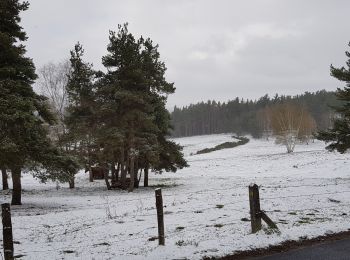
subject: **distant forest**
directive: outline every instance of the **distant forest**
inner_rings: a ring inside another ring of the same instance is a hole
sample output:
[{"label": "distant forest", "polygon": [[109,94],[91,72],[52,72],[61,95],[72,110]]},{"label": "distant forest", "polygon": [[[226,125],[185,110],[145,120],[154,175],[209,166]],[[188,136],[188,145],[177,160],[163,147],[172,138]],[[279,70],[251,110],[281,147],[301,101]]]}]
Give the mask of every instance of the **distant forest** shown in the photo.
[{"label": "distant forest", "polygon": [[317,130],[322,130],[328,128],[331,124],[334,112],[331,106],[335,106],[340,105],[334,92],[322,90],[313,93],[307,92],[303,94],[294,96],[280,96],[276,94],[273,98],[266,95],[256,100],[244,100],[239,98],[223,103],[214,101],[210,101],[193,104],[181,108],[175,107],[171,115],[173,128],[172,137],[178,137],[211,134],[226,133],[231,132],[239,135],[246,134],[250,134],[256,138],[262,137],[264,130],[260,122],[260,116],[262,111],[268,107],[272,107],[280,104],[291,103],[303,106],[311,115],[316,123]]}]

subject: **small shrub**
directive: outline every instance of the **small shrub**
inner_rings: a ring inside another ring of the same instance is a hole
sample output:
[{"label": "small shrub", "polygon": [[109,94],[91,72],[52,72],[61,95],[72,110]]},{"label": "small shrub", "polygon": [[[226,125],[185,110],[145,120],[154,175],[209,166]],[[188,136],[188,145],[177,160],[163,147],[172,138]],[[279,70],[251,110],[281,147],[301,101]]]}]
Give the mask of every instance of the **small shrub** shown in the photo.
[{"label": "small shrub", "polygon": [[191,240],[183,241],[185,240],[180,240],[175,243],[177,246],[183,246],[192,245],[196,247],[198,247],[199,243],[195,241]]},{"label": "small shrub", "polygon": [[175,243],[177,246],[182,246],[186,243],[185,242],[184,240],[180,240]]},{"label": "small shrub", "polygon": [[175,230],[179,231],[185,229],[185,227],[179,226],[175,228],[177,229]]},{"label": "small shrub", "polygon": [[221,224],[215,224],[214,227],[219,228],[221,228],[225,225]]},{"label": "small shrub", "polygon": [[63,253],[67,254],[71,254],[76,252],[72,250],[71,250],[63,250]]},{"label": "small shrub", "polygon": [[280,235],[281,233],[278,229],[268,228],[263,228],[263,230],[265,233],[265,234],[269,235],[276,234]]},{"label": "small shrub", "polygon": [[154,241],[158,239],[158,236],[154,236],[152,237],[151,237],[147,240],[150,241]]},{"label": "small shrub", "polygon": [[328,199],[329,201],[335,203],[340,203],[341,201],[335,199],[329,198]]}]

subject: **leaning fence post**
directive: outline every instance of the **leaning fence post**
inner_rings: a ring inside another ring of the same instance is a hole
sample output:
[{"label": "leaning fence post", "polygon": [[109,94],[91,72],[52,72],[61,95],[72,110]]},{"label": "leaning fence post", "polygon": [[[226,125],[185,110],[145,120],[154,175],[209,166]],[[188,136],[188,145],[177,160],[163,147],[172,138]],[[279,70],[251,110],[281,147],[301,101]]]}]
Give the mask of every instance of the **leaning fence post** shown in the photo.
[{"label": "leaning fence post", "polygon": [[164,226],[164,221],[163,208],[163,204],[161,188],[160,190],[159,188],[155,190],[156,202],[157,213],[158,227],[158,235],[159,245],[165,245]]},{"label": "leaning fence post", "polygon": [[261,212],[260,208],[259,191],[258,185],[254,184],[251,184],[249,187],[249,193],[250,211],[251,223],[252,233],[256,233],[257,231],[261,230],[262,226],[261,221]]},{"label": "leaning fence post", "polygon": [[264,213],[262,210],[261,215],[262,220],[263,220],[267,223],[270,228],[278,230],[278,228],[276,224],[267,216],[265,212]]},{"label": "leaning fence post", "polygon": [[4,256],[5,260],[11,260],[13,259],[14,251],[13,242],[12,225],[11,218],[10,205],[9,203],[5,203],[3,204],[2,205],[2,214],[3,234],[3,240]]}]

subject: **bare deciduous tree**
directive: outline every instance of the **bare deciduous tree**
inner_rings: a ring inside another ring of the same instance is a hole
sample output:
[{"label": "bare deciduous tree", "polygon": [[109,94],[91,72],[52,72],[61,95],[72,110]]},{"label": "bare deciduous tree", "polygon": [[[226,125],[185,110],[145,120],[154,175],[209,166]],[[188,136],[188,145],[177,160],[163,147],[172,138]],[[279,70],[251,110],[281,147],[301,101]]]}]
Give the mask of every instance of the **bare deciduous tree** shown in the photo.
[{"label": "bare deciduous tree", "polygon": [[310,138],[315,127],[315,123],[312,117],[306,109],[305,106],[294,104],[289,103],[286,103],[273,106],[270,111],[271,125],[273,132],[276,137],[276,143],[282,143],[286,146],[288,154],[289,153],[293,152],[296,143],[298,139],[301,140],[307,135],[309,139]]},{"label": "bare deciduous tree", "polygon": [[58,63],[51,63],[53,62],[48,63],[39,69],[38,72],[39,75],[38,84],[43,95],[47,96],[52,104],[53,108],[57,111],[55,111],[62,119],[64,115],[65,109],[67,105],[67,94],[66,87],[68,80],[68,76],[70,72],[70,61],[66,60]]},{"label": "bare deciduous tree", "polygon": [[306,143],[307,144],[309,144],[310,140],[313,139],[314,133],[316,131],[317,127],[317,125],[315,120],[309,113],[305,113],[303,118],[302,119],[301,127],[299,131],[298,138],[300,140]]},{"label": "bare deciduous tree", "polygon": [[51,136],[56,142],[65,130],[64,121],[65,111],[68,103],[66,86],[68,81],[68,77],[71,68],[69,60],[66,60],[58,63],[48,63],[42,67],[38,71],[39,78],[37,83],[40,88],[41,94],[49,98],[52,109],[56,116],[58,121],[56,125],[52,127]]},{"label": "bare deciduous tree", "polygon": [[269,136],[270,138],[272,134],[271,119],[271,114],[270,107],[268,106],[264,107],[266,108],[260,109],[257,113],[257,121],[260,129],[262,133],[262,137],[266,139],[267,140],[269,140]]},{"label": "bare deciduous tree", "polygon": [[[68,79],[71,69],[71,65],[69,59],[61,62],[55,63],[50,62],[45,65],[38,70],[39,79],[38,79],[37,83],[40,88],[41,94],[47,97],[51,105],[51,108],[57,119],[57,124],[50,127],[50,137],[53,141],[57,143],[58,147],[63,150],[67,152],[72,148],[68,146],[62,141],[67,128],[64,121],[66,114],[66,109],[68,105],[68,97],[67,88]],[[69,183],[69,187],[74,189],[74,177],[73,175]]]}]

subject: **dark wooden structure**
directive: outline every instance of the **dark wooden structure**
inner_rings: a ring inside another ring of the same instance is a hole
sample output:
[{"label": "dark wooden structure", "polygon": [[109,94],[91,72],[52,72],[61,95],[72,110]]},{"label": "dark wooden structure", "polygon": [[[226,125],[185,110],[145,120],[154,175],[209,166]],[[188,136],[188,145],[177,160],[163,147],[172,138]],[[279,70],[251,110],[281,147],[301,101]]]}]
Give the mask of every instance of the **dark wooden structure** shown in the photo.
[{"label": "dark wooden structure", "polygon": [[105,168],[98,166],[93,166],[92,168],[91,166],[92,175],[93,179],[99,180],[103,180],[104,178],[104,174],[106,170]]}]

